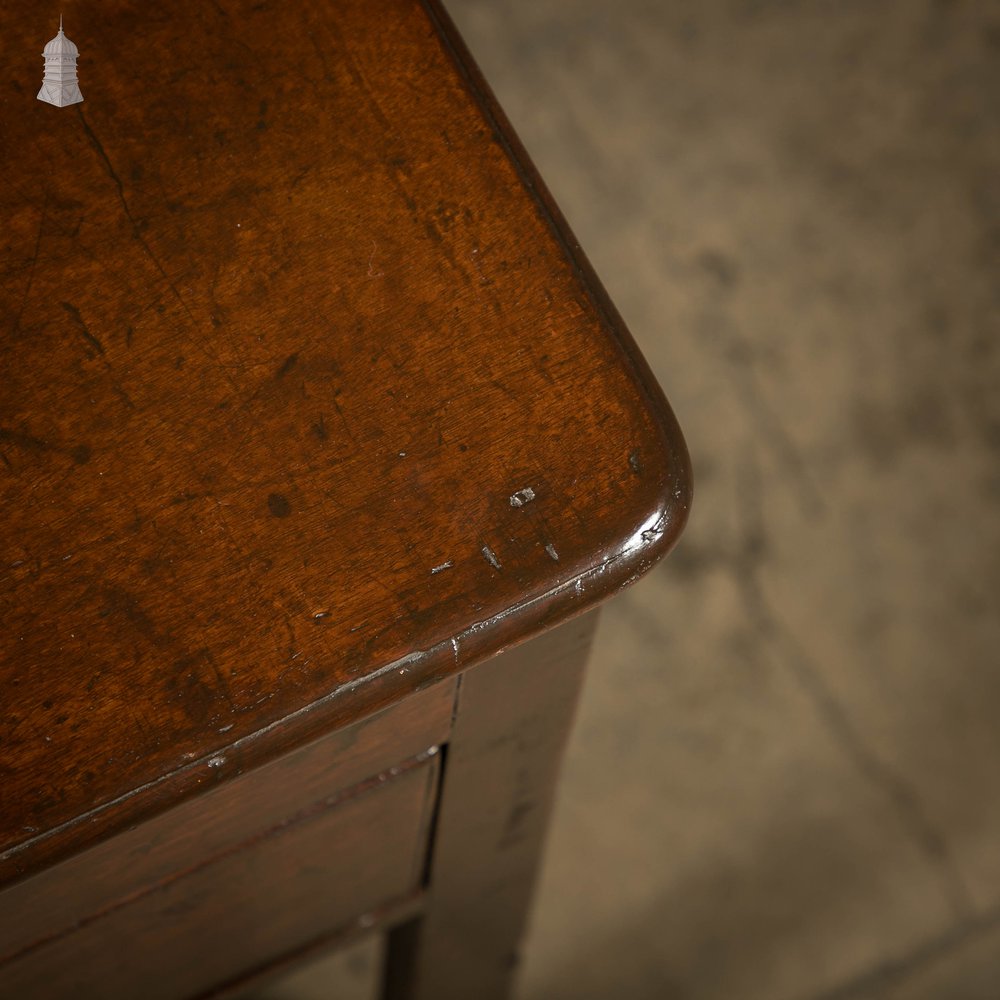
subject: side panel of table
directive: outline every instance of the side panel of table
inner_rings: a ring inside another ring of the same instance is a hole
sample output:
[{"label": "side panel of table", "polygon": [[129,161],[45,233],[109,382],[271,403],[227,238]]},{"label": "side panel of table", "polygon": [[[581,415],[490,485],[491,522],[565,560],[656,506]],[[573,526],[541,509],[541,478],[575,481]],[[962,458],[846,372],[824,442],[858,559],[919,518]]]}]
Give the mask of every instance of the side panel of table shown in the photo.
[{"label": "side panel of table", "polygon": [[510,995],[548,824],[559,767],[572,721],[598,614],[592,611],[469,670],[461,676],[453,734],[445,755],[443,784],[434,839],[429,885],[422,915],[391,931],[384,989],[384,1000],[500,1000]]},{"label": "side panel of table", "polygon": [[454,681],[435,686],[370,719],[304,747],[267,766],[229,782],[99,846],[19,884],[0,895],[0,995],[43,997],[193,996],[303,946],[367,911],[420,889],[440,766],[435,748],[448,739],[454,702]]}]

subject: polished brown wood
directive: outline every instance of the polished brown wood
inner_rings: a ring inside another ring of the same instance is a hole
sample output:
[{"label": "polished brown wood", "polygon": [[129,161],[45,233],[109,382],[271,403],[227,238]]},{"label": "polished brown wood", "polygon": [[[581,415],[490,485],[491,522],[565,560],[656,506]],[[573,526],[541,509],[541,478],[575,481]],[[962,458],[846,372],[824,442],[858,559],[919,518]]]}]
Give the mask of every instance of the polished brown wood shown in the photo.
[{"label": "polished brown wood", "polygon": [[135,828],[126,831],[0,892],[0,965],[46,939],[58,938],[79,925],[164,881],[169,880],[300,812],[378,775],[389,773],[398,763],[446,742],[450,736],[455,697],[455,680],[448,680],[425,690],[368,719],[338,731],[237,778],[223,783]]},{"label": "polished brown wood", "polygon": [[437,755],[402,764],[397,775],[374,781],[343,800],[323,801],[204,861],[193,870],[166,880],[0,965],[0,996],[44,1000],[74,997],[83,1000],[167,1000],[216,992],[248,971],[267,964],[314,937],[341,927],[356,916],[418,889],[423,871],[429,818],[438,770]]},{"label": "polished brown wood", "polygon": [[447,783],[440,803],[430,873],[430,886],[423,914],[397,927],[389,937],[384,1000],[498,1000],[508,995],[516,968],[561,756],[569,730],[596,621],[592,612],[467,672],[461,679],[455,724],[446,759]]},{"label": "polished brown wood", "polygon": [[[56,27],[28,0],[16,0],[0,10],[8,91],[2,119],[0,321],[6,364],[0,398],[0,496],[3,506],[0,666],[4,705],[0,878],[15,878],[220,780],[208,763],[220,754],[250,765],[381,706],[613,593],[672,545],[687,511],[688,467],[682,440],[665,402],[453,37],[440,34],[439,13],[410,0],[330,5],[75,2],[66,29],[80,47],[84,104],[60,109],[36,101],[40,46]],[[536,499],[518,508],[508,499],[528,487]],[[159,56],[135,65],[136,47]]]},{"label": "polished brown wood", "polygon": [[[336,798],[362,777],[337,759],[375,712],[431,712],[437,741],[451,677],[502,676],[488,658],[596,606],[646,570],[674,544],[687,516],[691,475],[682,438],[660,390],[439,5],[415,0],[326,4],[183,0],[155,7],[132,0],[76,0],[65,10],[67,34],[79,45],[83,104],[59,109],[35,100],[54,16],[23,0],[0,5],[5,74],[0,104],[0,632],[0,919],[9,930],[0,952],[12,957],[44,940],[77,941],[66,921],[86,921],[153,881],[205,864],[256,820],[240,789],[261,788],[261,823],[287,813],[297,788]],[[450,732],[436,857],[412,968],[429,971],[448,953],[443,929],[466,904],[450,871],[481,861],[486,885],[510,858],[492,855],[462,818],[474,700],[470,693]],[[540,815],[564,725],[568,687],[541,667],[537,672],[512,666],[503,709],[512,727],[523,697],[551,704],[552,740],[530,767]],[[522,913],[541,832],[533,827],[516,874],[508,914]],[[383,743],[377,767],[412,758],[418,725],[402,725]],[[241,905],[239,865],[216,888],[220,907]],[[520,916],[493,928],[501,951],[514,948]],[[103,886],[84,876],[93,858],[119,873]],[[304,924],[280,946],[293,953],[308,945]],[[485,769],[509,766],[509,747],[481,760]],[[96,937],[75,960],[98,962]],[[57,918],[52,903],[64,892],[73,905]],[[176,902],[192,929],[205,917]],[[509,807],[509,787],[499,784],[495,808]]]}]

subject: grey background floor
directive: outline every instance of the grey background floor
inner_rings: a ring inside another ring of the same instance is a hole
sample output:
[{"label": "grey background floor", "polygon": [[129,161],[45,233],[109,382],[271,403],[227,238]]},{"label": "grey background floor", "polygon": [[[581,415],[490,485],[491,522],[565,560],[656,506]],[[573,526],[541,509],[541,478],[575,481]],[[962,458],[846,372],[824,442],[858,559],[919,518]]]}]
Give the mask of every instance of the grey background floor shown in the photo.
[{"label": "grey background floor", "polygon": [[[1000,4],[919,0],[449,0],[451,12],[664,387],[688,436],[697,476],[692,521],[676,553],[606,610],[568,758],[522,973],[520,1000],[875,1000],[996,1000],[1000,995],[1000,461],[1000,353],[997,300],[1000,235]],[[276,986],[268,998],[368,997],[372,950],[360,949]]]}]

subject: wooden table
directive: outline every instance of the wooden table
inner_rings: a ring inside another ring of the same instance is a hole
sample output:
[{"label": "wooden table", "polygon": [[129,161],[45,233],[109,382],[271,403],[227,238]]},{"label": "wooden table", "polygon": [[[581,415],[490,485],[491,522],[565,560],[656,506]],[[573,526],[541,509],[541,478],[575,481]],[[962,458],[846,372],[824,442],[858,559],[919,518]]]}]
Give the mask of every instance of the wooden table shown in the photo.
[{"label": "wooden table", "polygon": [[0,8],[4,69],[0,91],[0,313],[4,366],[0,397],[0,685],[0,997],[172,998],[223,994],[364,928],[391,929],[386,997],[483,999],[506,994],[529,899],[555,777],[597,605],[645,572],[674,543],[688,512],[690,474],[682,437],[656,384],[440,6],[415,0],[342,0],[336,4],[77,0],[64,6],[67,34],[79,46],[82,104],[59,108],[35,100],[56,14],[19,0]]}]

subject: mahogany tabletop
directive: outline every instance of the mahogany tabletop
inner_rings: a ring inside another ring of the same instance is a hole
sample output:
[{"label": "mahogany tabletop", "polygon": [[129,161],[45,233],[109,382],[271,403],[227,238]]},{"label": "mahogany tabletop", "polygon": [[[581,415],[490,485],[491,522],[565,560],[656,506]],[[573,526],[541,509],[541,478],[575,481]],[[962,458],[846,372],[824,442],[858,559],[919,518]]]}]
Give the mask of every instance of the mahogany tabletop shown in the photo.
[{"label": "mahogany tabletop", "polygon": [[59,27],[37,3],[13,0],[0,7],[0,313],[4,376],[0,382],[0,881],[12,881],[337,725],[345,724],[587,608],[629,583],[672,546],[686,518],[691,482],[684,443],[660,391],[441,8],[414,0],[295,2],[79,0],[65,6],[65,33],[78,45],[82,104],[58,108],[38,100],[43,46]]}]

